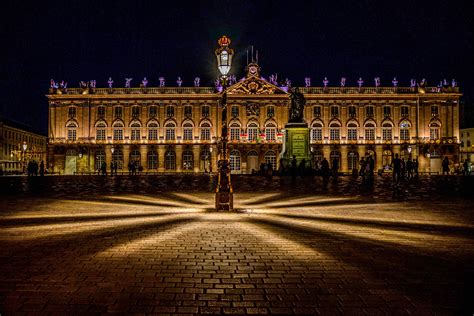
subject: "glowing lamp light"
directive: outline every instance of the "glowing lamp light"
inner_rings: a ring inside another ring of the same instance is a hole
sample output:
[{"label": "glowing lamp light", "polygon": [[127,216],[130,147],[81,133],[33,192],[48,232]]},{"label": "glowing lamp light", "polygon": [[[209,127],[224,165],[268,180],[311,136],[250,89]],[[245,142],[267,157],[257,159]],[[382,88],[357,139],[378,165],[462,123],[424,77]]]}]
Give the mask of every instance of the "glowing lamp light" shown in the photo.
[{"label": "glowing lamp light", "polygon": [[408,153],[410,154],[412,152],[412,148],[413,147],[409,146],[407,148]]},{"label": "glowing lamp light", "polygon": [[22,146],[24,151],[28,150],[27,149],[27,145],[25,141]]},{"label": "glowing lamp light", "polygon": [[220,47],[215,50],[215,52],[217,60],[218,68],[220,72],[223,77],[226,77],[229,72],[231,68],[232,62],[232,58],[234,53],[233,49],[229,48],[228,46],[230,45],[231,41],[228,37],[224,35],[218,41],[218,43]]}]

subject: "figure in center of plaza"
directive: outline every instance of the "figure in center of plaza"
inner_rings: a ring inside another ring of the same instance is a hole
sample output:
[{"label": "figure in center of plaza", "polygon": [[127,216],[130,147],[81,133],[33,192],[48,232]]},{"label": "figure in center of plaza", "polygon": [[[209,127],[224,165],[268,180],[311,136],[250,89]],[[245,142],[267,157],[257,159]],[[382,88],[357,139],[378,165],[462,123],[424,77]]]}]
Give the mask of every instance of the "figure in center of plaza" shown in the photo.
[{"label": "figure in center of plaza", "polygon": [[299,88],[297,87],[291,92],[290,97],[291,103],[290,110],[290,114],[289,123],[303,123],[303,115],[304,109],[306,102],[306,100],[303,94],[304,93],[299,92]]}]

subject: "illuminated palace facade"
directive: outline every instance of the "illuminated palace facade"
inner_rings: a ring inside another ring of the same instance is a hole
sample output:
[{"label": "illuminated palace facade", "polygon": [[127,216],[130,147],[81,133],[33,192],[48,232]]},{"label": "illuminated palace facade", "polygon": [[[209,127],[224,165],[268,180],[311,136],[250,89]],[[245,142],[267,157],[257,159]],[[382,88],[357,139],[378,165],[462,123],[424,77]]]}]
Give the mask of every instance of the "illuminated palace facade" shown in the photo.
[{"label": "illuminated palace facade", "polygon": [[[142,166],[144,172],[216,172],[220,149],[221,120],[220,109],[222,87],[200,87],[198,83],[190,87],[165,87],[163,82],[160,87],[114,88],[97,88],[87,85],[77,88],[52,87],[47,96],[49,104],[48,166],[63,174],[96,172],[104,161],[109,171],[112,160],[117,162],[119,172],[127,172],[130,161]],[[299,87],[306,99],[304,118],[310,129],[313,162],[324,157],[331,161],[335,158],[339,159],[342,173],[358,167],[361,157],[372,155],[375,159],[377,170],[387,170],[395,153],[404,158],[418,158],[421,171],[439,172],[442,157],[448,156],[451,161],[457,161],[459,145],[459,87],[438,87],[367,87],[361,85],[357,87]],[[288,87],[277,85],[275,81],[264,79],[256,62],[247,65],[245,77],[226,88],[230,162],[233,173],[249,173],[260,168],[260,163],[272,163],[275,169],[279,167],[290,103]]]}]

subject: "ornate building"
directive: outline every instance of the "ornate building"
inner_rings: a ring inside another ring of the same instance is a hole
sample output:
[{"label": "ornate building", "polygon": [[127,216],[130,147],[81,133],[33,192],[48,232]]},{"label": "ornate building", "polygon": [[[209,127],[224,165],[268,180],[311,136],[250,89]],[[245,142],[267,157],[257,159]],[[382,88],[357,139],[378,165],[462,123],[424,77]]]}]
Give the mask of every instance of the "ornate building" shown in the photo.
[{"label": "ornate building", "polygon": [[34,160],[39,163],[42,161],[46,161],[46,136],[40,134],[32,129],[31,127],[15,121],[4,119],[0,119],[0,173],[21,173],[25,171],[25,166],[30,160]]},{"label": "ornate building", "polygon": [[[49,134],[48,157],[55,170],[67,174],[78,172],[95,172],[104,161],[109,168],[111,161],[117,161],[119,170],[127,171],[128,164],[133,161],[142,166],[145,172],[196,172],[217,171],[216,162],[218,157],[221,120],[219,113],[219,101],[222,96],[222,87],[200,87],[198,77],[192,87],[181,87],[181,79],[177,80],[178,87],[165,87],[164,79],[160,77],[160,87],[148,87],[145,78],[140,87],[131,88],[128,80],[125,88],[113,88],[110,78],[108,88],[95,88],[95,81],[77,88],[65,88],[54,84],[49,91]],[[381,87],[379,78],[375,79],[375,87],[365,87],[359,78],[358,87],[345,87],[345,78],[340,87],[330,87],[325,79],[323,87],[310,87],[310,79],[306,78],[306,87],[299,87],[307,100],[304,117],[311,131],[311,151],[315,161],[322,158],[339,159],[342,171],[347,172],[358,167],[360,158],[367,155],[374,156],[377,170],[388,169],[395,152],[404,158],[419,158],[420,171],[438,171],[442,156],[448,156],[453,161],[458,159],[459,135],[459,89],[455,86],[428,87],[423,84],[399,88],[395,79],[392,87]],[[288,122],[289,96],[289,80],[282,87],[272,75],[268,81],[261,76],[259,66],[254,62],[246,67],[246,76],[226,89],[228,99],[229,143],[230,162],[233,173],[250,173],[264,162],[273,164],[274,168],[279,168],[279,157],[283,146],[284,126]]]}]

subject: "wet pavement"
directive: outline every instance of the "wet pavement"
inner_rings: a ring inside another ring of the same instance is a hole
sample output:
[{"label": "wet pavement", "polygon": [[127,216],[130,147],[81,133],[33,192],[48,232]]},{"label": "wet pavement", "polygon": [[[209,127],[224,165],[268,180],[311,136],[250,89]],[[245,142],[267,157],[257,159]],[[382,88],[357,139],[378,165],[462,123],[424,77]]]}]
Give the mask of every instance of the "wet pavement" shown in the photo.
[{"label": "wet pavement", "polygon": [[474,178],[432,176],[393,185],[390,177],[377,177],[373,186],[345,176],[325,186],[320,178],[266,178],[254,176],[233,176],[235,212],[213,212],[215,177],[181,175],[176,176],[54,176],[41,178],[0,177],[1,198],[0,231],[0,315],[75,314],[87,315],[108,313],[129,314],[372,314],[472,314],[474,307],[472,298],[474,275],[474,212],[472,207]]}]

